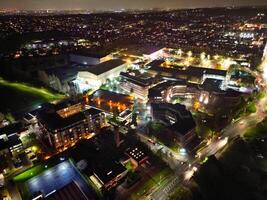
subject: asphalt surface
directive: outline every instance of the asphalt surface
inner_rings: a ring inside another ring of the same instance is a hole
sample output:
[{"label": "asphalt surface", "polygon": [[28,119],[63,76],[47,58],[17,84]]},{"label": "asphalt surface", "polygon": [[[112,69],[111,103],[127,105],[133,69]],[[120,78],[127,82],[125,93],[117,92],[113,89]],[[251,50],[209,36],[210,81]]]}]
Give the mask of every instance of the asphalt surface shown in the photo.
[{"label": "asphalt surface", "polygon": [[[159,200],[163,200],[167,199],[171,191],[185,180],[184,178],[186,174],[190,173],[190,176],[193,176],[194,173],[192,171],[195,166],[199,165],[200,162],[204,157],[216,154],[218,155],[223,148],[227,148],[228,142],[232,140],[237,136],[243,136],[248,129],[255,127],[256,124],[262,121],[265,117],[265,105],[267,105],[267,97],[265,94],[265,97],[256,102],[257,112],[246,116],[244,116],[228,125],[227,127],[223,129],[221,133],[222,133],[220,138],[216,138],[212,140],[208,143],[199,151],[201,159],[198,157],[190,161],[189,165],[176,170],[175,176],[171,177],[167,184],[159,187],[157,190],[150,194],[148,199]],[[265,63],[264,61],[264,71],[267,71],[267,58]],[[267,89],[265,85],[262,91],[267,95]],[[264,81],[266,83],[267,81],[267,75]]]}]

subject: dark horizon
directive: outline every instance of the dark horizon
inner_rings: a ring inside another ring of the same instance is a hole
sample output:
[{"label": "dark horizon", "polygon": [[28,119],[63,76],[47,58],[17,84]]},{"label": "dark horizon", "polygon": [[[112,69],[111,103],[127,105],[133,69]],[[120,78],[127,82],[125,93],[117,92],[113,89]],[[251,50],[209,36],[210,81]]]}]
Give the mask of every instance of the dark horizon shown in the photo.
[{"label": "dark horizon", "polygon": [[248,7],[267,6],[267,1],[263,0],[256,0],[252,2],[249,0],[228,0],[224,1],[214,0],[204,0],[200,1],[196,0],[189,1],[183,0],[179,1],[175,0],[171,0],[166,2],[159,0],[150,0],[145,2],[142,0],[131,1],[113,0],[106,1],[104,0],[93,0],[89,2],[86,0],[79,0],[75,1],[67,0],[57,0],[56,2],[51,0],[42,1],[38,0],[2,0],[0,3],[0,9],[19,10],[97,10],[101,11],[122,10],[139,10],[162,9],[176,9],[199,8],[227,7]]}]

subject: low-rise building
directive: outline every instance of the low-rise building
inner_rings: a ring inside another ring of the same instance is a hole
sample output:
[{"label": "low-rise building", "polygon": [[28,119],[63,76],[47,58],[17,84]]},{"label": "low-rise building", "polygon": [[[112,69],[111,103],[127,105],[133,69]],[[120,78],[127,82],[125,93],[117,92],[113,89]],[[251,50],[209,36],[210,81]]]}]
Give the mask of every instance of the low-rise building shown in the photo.
[{"label": "low-rise building", "polygon": [[22,142],[19,137],[20,132],[22,132],[23,128],[23,127],[22,123],[18,122],[18,123],[11,124],[0,129],[0,155],[9,154],[12,156],[17,154],[24,150],[24,146],[23,146]]},{"label": "low-rise building", "polygon": [[148,70],[148,72],[154,75],[155,76],[157,75],[162,77],[180,79],[185,80],[189,82],[200,84],[204,82],[206,78],[211,78],[224,81],[226,85],[229,78],[229,77],[226,70],[213,69],[209,68],[197,67],[192,66],[186,67],[167,67],[162,64],[165,63],[161,60],[155,60],[148,64],[147,63]]},{"label": "low-rise building", "polygon": [[121,154],[124,150],[117,146],[117,143],[114,136],[115,133],[109,130],[103,130],[100,134],[96,135],[92,140],[81,140],[74,148],[70,149],[70,154],[73,159],[75,163],[84,162],[84,167],[82,170],[84,174],[88,177],[99,190],[109,190],[117,186],[121,179],[125,177],[128,171],[119,161],[121,157]]},{"label": "low-rise building", "polygon": [[108,190],[116,186],[121,179],[127,174],[127,170],[121,163],[117,162],[110,162],[109,165],[105,165],[107,166],[100,168],[96,168],[94,171],[94,173],[91,177],[90,175],[90,179],[94,181],[94,183],[98,182],[100,188],[102,189],[106,189]]},{"label": "low-rise building", "polygon": [[126,71],[128,66],[124,61],[117,59],[113,59],[115,60],[111,60],[104,62],[100,63],[100,64],[89,67],[85,70],[81,71],[79,71],[77,77],[76,82],[81,90],[86,90],[91,89],[95,90],[99,88],[101,85],[105,83],[107,79],[112,79],[119,76],[121,72]]},{"label": "low-rise building", "polygon": [[108,53],[98,49],[80,49],[76,51],[69,54],[69,60],[70,62],[79,64],[84,65],[96,65],[103,62],[110,60],[113,57]]},{"label": "low-rise building", "polygon": [[128,95],[121,94],[101,89],[96,91],[91,95],[89,96],[89,100],[88,104],[93,107],[103,111],[108,116],[112,117],[116,117],[118,121],[124,124],[131,122],[132,118],[132,113],[134,101],[133,97]]},{"label": "low-rise building", "polygon": [[77,77],[78,71],[83,69],[85,67],[79,66],[72,66],[70,67],[64,66],[62,67],[47,69],[38,71],[38,79],[46,85],[51,88],[62,93],[71,94],[73,91],[73,93],[78,92],[76,87],[73,81],[75,81]]},{"label": "low-rise building", "polygon": [[133,146],[135,147],[129,147],[126,151],[125,153],[130,157],[130,161],[131,161],[135,168],[143,164],[147,161],[148,161],[149,157],[143,148],[138,146]]}]

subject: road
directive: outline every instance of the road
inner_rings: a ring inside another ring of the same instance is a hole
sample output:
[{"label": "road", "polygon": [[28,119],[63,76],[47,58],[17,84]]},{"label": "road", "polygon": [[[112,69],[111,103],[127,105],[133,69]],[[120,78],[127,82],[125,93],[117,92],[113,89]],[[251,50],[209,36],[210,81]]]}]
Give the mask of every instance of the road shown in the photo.
[{"label": "road", "polygon": [[[265,97],[261,99],[256,102],[256,106],[257,110],[256,112],[242,117],[235,121],[234,121],[221,131],[221,137],[213,139],[206,144],[198,153],[198,157],[190,161],[190,164],[180,168],[177,168],[175,172],[175,176],[171,177],[167,184],[160,187],[155,191],[151,193],[148,199],[158,200],[162,200],[167,199],[171,191],[180,184],[184,181],[189,180],[197,169],[197,167],[203,159],[208,156],[213,155],[219,156],[219,154],[224,147],[231,141],[238,136],[243,136],[248,129],[255,127],[256,124],[262,121],[265,117],[265,105],[267,105],[267,94]],[[267,89],[266,85],[267,81],[267,74],[264,78],[263,74],[264,82],[264,86],[262,90],[266,95],[267,93]],[[267,57],[263,62],[263,71],[267,73]]]}]

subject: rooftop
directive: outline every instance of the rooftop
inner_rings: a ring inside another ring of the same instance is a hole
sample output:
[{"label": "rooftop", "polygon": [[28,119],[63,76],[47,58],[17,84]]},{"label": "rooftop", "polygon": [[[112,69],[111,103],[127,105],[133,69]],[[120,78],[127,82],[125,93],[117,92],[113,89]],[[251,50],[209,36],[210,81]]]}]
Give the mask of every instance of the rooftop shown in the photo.
[{"label": "rooftop", "polygon": [[18,123],[14,123],[9,125],[2,128],[0,128],[0,135],[3,135],[4,134],[8,136],[9,135],[20,132],[23,128],[23,126],[21,122],[16,122]]},{"label": "rooftop", "polygon": [[124,53],[132,55],[141,56],[145,55],[149,55],[155,52],[160,50],[161,49],[163,48],[161,47],[149,46],[139,45],[135,45],[131,47],[128,47],[126,51],[124,51]]},{"label": "rooftop", "polygon": [[156,86],[153,87],[149,89],[149,97],[157,96],[161,96],[161,92],[166,89],[172,86],[179,85],[187,85],[186,82],[187,81],[176,79],[178,80],[168,80],[156,85]]},{"label": "rooftop", "polygon": [[94,116],[99,114],[103,112],[102,111],[98,109],[92,107],[88,109],[84,111],[84,112],[86,116],[89,115]]},{"label": "rooftop", "polygon": [[63,200],[61,199],[68,200],[88,200],[88,199],[78,185],[73,181],[72,182],[66,185],[62,188],[49,195],[46,198],[45,196],[45,200]]},{"label": "rooftop", "polygon": [[133,159],[138,162],[138,163],[143,161],[147,159],[148,157],[144,150],[144,149],[141,148],[141,147],[133,146],[135,147],[131,147],[126,150],[126,154]]},{"label": "rooftop", "polygon": [[115,68],[124,64],[125,64],[125,62],[119,59],[114,59],[112,60],[111,60],[104,62],[101,63],[87,68],[86,71],[90,72],[91,73],[96,75],[100,75]]},{"label": "rooftop", "polygon": [[87,162],[87,166],[84,170],[84,172],[88,177],[94,174],[98,176],[98,177],[104,184],[107,183],[115,177],[125,171],[126,169],[119,161],[122,155],[121,150],[117,148],[115,141],[114,134],[112,131],[106,130],[102,130],[102,132],[94,137],[93,139],[89,140],[82,140],[76,144],[76,146],[69,150],[69,156],[73,158],[75,162],[79,162],[80,160],[84,160]]},{"label": "rooftop", "polygon": [[227,71],[226,70],[222,70],[216,69],[206,68],[190,66],[184,69],[179,67],[178,68],[164,67],[155,63],[148,66],[152,66],[147,70],[157,71],[156,72],[168,73],[172,76],[176,77],[177,76],[188,76],[186,77],[195,76],[200,77],[204,75],[205,74],[216,75],[221,76],[225,76],[227,75]]},{"label": "rooftop", "polygon": [[93,49],[80,49],[73,52],[70,54],[77,55],[90,57],[97,58],[101,58],[105,57],[111,53],[104,51],[102,50],[104,49],[95,48],[91,48]]},{"label": "rooftop", "polygon": [[[185,106],[180,104],[160,103],[151,103],[151,107],[153,111],[154,117],[163,122],[167,124],[172,130],[177,131],[182,134],[186,134],[189,130],[194,129],[196,125],[192,115],[190,111],[187,110]],[[170,120],[168,119],[168,115],[172,115],[171,116],[176,118],[174,122],[170,124]]]},{"label": "rooftop", "polygon": [[48,108],[47,109],[43,109],[39,111],[38,116],[39,121],[49,129],[52,130],[61,129],[72,125],[73,124],[80,122],[86,119],[84,114],[83,112],[79,112],[64,118],[59,115],[54,108]]},{"label": "rooftop", "polygon": [[133,99],[131,96],[117,93],[101,89],[96,91],[89,97],[90,99],[90,105],[99,109],[102,110],[114,113],[118,113],[117,114],[122,112],[128,108],[131,108],[133,104]]},{"label": "rooftop", "polygon": [[155,78],[150,74],[146,72],[142,73],[140,71],[136,70],[131,70],[133,71],[125,72],[121,72],[120,75],[125,79],[126,79],[131,82],[138,85],[143,86],[148,86],[152,84],[155,80]]},{"label": "rooftop", "polygon": [[159,66],[165,62],[165,60],[154,60],[149,63],[145,65],[147,66],[151,66],[149,67],[155,66]]},{"label": "rooftop", "polygon": [[110,162],[109,165],[102,165],[102,167],[95,168],[94,173],[101,181],[105,184],[112,180],[119,175],[126,171],[126,169],[121,163],[117,162]]}]

